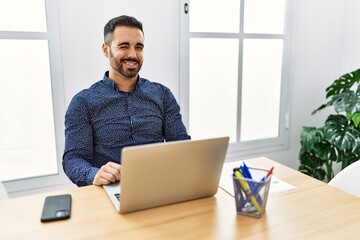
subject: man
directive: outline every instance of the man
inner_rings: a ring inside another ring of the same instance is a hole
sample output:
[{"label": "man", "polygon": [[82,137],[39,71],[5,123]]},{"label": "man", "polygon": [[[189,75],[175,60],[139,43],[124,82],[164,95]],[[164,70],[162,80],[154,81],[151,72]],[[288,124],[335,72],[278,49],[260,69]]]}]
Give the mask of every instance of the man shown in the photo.
[{"label": "man", "polygon": [[121,149],[126,146],[190,139],[182,120],[179,106],[170,90],[161,84],[152,82],[139,76],[139,72],[143,62],[144,38],[142,23],[132,17],[126,16],[120,16],[109,21],[104,28],[104,42],[102,46],[103,53],[109,60],[109,69],[101,80],[74,96],[68,107],[65,117],[65,148],[63,156],[63,168],[68,177],[78,186],[91,185],[104,185],[121,180]]}]

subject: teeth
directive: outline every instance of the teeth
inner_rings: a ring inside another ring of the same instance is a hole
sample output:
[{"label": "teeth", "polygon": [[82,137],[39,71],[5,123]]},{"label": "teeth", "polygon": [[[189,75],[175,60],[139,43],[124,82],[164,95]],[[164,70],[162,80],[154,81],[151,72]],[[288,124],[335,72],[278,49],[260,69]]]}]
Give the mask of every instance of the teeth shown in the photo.
[{"label": "teeth", "polygon": [[128,65],[136,65],[136,62],[124,62]]}]

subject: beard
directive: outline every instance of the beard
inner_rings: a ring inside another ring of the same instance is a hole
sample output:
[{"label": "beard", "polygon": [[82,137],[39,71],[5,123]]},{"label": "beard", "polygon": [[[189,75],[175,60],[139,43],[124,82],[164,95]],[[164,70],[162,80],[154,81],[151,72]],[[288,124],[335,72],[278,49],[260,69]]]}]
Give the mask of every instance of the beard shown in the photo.
[{"label": "beard", "polygon": [[[123,58],[119,60],[115,59],[113,54],[110,50],[110,64],[112,68],[122,75],[128,78],[132,78],[136,77],[140,70],[142,66],[142,62],[135,58]],[[128,68],[124,62],[132,62],[137,63],[137,67],[135,68]]]}]

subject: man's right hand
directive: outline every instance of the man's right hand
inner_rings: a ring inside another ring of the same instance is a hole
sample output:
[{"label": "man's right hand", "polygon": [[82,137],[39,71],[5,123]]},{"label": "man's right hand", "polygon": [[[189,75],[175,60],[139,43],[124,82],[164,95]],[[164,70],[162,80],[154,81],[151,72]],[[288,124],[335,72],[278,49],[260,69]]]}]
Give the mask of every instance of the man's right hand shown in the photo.
[{"label": "man's right hand", "polygon": [[117,163],[112,162],[108,162],[108,163],[102,166],[97,173],[94,178],[93,183],[95,185],[106,185],[120,180],[121,178],[121,165]]}]

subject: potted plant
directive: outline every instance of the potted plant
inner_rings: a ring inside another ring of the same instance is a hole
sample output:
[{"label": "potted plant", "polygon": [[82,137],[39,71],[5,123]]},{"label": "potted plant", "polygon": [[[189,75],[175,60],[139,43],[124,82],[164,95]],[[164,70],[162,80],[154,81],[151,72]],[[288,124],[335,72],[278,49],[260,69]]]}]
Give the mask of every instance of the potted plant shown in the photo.
[{"label": "potted plant", "polygon": [[300,164],[299,169],[301,172],[323,181],[329,181],[334,177],[333,164],[335,162],[340,164],[341,169],[360,159],[360,83],[360,68],[350,73],[345,74],[333,82],[330,86],[326,88],[326,99],[329,99],[328,102],[322,105],[312,112],[312,115],[325,108],[332,106],[337,114],[330,114],[325,122],[324,126],[318,128],[314,127],[303,127],[301,134],[301,149],[299,155]]}]

